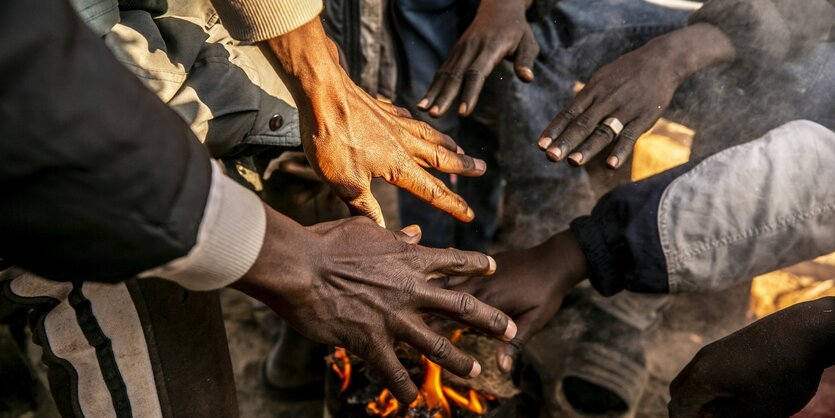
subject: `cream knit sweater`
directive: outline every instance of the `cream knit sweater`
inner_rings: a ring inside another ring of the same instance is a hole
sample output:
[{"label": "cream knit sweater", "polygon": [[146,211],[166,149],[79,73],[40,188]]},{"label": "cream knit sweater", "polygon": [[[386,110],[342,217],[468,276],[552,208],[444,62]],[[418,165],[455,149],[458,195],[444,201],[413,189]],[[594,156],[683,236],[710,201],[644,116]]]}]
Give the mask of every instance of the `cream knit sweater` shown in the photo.
[{"label": "cream knit sweater", "polygon": [[323,0],[211,0],[215,7],[224,25],[233,37],[241,41],[248,41],[253,42],[266,40],[290,32],[317,17],[323,8]]}]

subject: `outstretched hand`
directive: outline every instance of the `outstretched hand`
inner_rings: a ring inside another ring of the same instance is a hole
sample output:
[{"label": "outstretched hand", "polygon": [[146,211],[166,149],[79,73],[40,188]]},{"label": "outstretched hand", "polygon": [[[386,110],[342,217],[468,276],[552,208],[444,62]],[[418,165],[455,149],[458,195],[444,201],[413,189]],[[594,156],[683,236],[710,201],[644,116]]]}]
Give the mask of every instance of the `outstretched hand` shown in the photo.
[{"label": "outstretched hand", "polygon": [[482,301],[503,311],[515,321],[518,331],[514,339],[500,345],[496,354],[497,365],[504,372],[510,372],[516,359],[526,343],[552,319],[559,309],[566,294],[586,277],[586,261],[582,251],[570,231],[564,231],[543,244],[529,249],[510,251],[495,256],[498,268],[495,274],[489,277],[466,279],[463,283],[450,286],[448,289],[469,293]]},{"label": "outstretched hand", "polygon": [[[710,65],[733,60],[736,53],[732,43],[719,29],[707,24],[696,24],[655,39],[598,70],[570,104],[555,117],[541,135],[538,144],[551,161],[558,162],[567,159],[572,165],[583,166],[614,143],[605,161],[608,167],[614,169],[621,167],[631,154],[635,144],[639,137],[652,128],[669,106],[674,94],[683,81],[696,72]],[[619,123],[603,124],[611,118],[616,119]]]},{"label": "outstretched hand", "polygon": [[516,74],[523,82],[532,82],[534,78],[533,66],[540,49],[525,15],[527,9],[530,5],[531,0],[483,0],[480,4],[476,16],[473,21],[457,42],[450,55],[438,71],[426,95],[417,106],[420,110],[429,111],[430,116],[438,117],[446,113],[460,95],[458,113],[462,116],[469,116],[475,107],[486,79],[504,58],[513,59]]},{"label": "outstretched hand", "polygon": [[408,404],[416,398],[418,391],[407,371],[395,355],[394,346],[397,342],[406,343],[454,374],[467,378],[477,376],[482,368],[477,361],[457,348],[446,338],[432,331],[424,321],[423,315],[429,313],[443,316],[504,340],[515,338],[516,326],[506,315],[466,294],[431,286],[427,281],[449,275],[462,276],[491,275],[495,269],[495,260],[483,254],[449,249],[434,249],[417,246],[421,231],[415,226],[396,232],[385,230],[367,218],[357,217],[303,228],[298,226],[282,229],[293,233],[276,234],[280,223],[286,223],[286,218],[273,212],[268,218],[267,240],[255,265],[234,287],[265,303],[296,330],[315,341],[342,347],[363,358],[378,371],[395,397]]},{"label": "outstretched hand", "polygon": [[440,180],[429,173],[427,169],[465,176],[481,176],[486,170],[485,161],[466,156],[451,138],[433,129],[426,123],[412,119],[407,111],[371,97],[353,82],[339,65],[336,48],[326,36],[318,18],[294,31],[268,42],[280,63],[277,69],[293,95],[299,110],[301,137],[305,153],[312,167],[348,205],[354,215],[367,216],[381,225],[385,224],[380,206],[370,190],[371,178],[379,177],[410,192],[423,200],[463,221],[471,221],[475,215],[465,200],[453,192]]}]

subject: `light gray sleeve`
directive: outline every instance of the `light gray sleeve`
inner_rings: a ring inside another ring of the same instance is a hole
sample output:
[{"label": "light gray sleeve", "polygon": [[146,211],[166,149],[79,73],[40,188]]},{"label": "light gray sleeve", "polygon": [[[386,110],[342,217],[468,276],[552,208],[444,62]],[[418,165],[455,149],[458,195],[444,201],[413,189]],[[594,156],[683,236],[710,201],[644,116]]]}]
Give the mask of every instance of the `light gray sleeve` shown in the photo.
[{"label": "light gray sleeve", "polygon": [[795,121],[782,126],[754,141],[729,149],[710,157],[670,184],[659,203],[658,226],[660,240],[668,266],[670,292],[695,292],[720,289],[770,271],[835,251],[835,133],[813,122]]}]

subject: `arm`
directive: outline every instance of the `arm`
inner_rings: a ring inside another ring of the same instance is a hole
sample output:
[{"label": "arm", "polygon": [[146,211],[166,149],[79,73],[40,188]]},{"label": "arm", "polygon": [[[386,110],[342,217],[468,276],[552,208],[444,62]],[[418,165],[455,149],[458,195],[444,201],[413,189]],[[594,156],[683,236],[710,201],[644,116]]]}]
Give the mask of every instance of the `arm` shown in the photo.
[{"label": "arm", "polygon": [[824,369],[835,364],[835,298],[830,297],[796,305],[775,313],[701,349],[670,385],[671,398],[669,410],[671,418],[702,416],[792,416],[801,410],[815,395]]},{"label": "arm", "polygon": [[[264,41],[277,60],[276,69],[290,91],[299,109],[301,137],[305,152],[313,168],[349,206],[353,214],[366,216],[384,225],[381,208],[369,189],[371,178],[378,177],[406,190],[462,221],[471,221],[475,215],[467,203],[426,170],[432,168],[443,172],[469,176],[479,176],[487,170],[484,161],[467,157],[451,138],[436,131],[425,123],[412,120],[405,110],[372,98],[352,82],[339,64],[335,46],[326,36],[320,21],[314,17],[321,8],[321,2],[297,0],[285,3],[259,0],[227,1],[216,0],[215,5],[230,33],[239,39],[251,41]],[[318,5],[305,22],[292,12],[291,4]],[[274,23],[289,19],[292,14],[294,24],[280,25]]]},{"label": "arm", "polygon": [[516,320],[519,326],[517,339],[499,349],[499,366],[507,372],[521,346],[555,314],[567,292],[587,277],[602,295],[611,295],[624,290],[646,293],[659,293],[716,290],[763,273],[835,251],[835,197],[827,186],[835,177],[835,133],[810,122],[801,121],[788,124],[755,141],[726,150],[700,162],[693,162],[645,180],[616,188],[601,199],[590,215],[576,219],[569,230],[558,234],[539,246],[495,256],[499,267],[494,277],[470,280],[452,288],[474,294],[483,301],[504,311]]},{"label": "arm", "polygon": [[[113,57],[99,38],[91,32],[64,1],[32,2],[14,1],[3,3],[0,21],[6,42],[0,47],[0,157],[0,183],[4,198],[0,199],[0,254],[9,261],[54,279],[120,280],[189,254],[195,245],[207,206],[223,206],[229,209],[206,230],[228,226],[232,212],[264,216],[258,200],[235,200],[221,191],[230,181],[214,173],[206,152],[179,117],[166,107]],[[263,236],[263,228],[227,234],[230,256],[253,262]],[[238,266],[232,271],[218,265],[202,267],[220,276],[241,275],[249,266]]]},{"label": "arm", "polygon": [[765,72],[780,65],[791,57],[801,54],[829,37],[832,28],[835,24],[835,3],[829,0],[806,0],[801,5],[791,0],[711,0],[705,2],[702,8],[692,14],[690,18],[690,24],[707,23],[719,28],[731,41],[737,52],[737,59],[734,65],[735,69],[743,72],[749,80]]}]

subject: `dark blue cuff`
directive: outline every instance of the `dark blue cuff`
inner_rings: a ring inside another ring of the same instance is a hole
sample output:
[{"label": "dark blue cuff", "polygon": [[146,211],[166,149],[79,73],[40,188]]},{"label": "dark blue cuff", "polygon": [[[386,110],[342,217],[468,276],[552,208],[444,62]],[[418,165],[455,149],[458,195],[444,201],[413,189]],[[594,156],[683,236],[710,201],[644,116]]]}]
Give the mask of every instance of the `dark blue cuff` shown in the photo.
[{"label": "dark blue cuff", "polygon": [[694,161],[641,181],[616,188],[599,200],[590,215],[577,218],[571,224],[571,228],[587,259],[589,266],[589,279],[593,287],[604,296],[611,296],[623,290],[645,293],[669,293],[666,259],[663,253],[658,232],[657,217],[660,200],[670,183],[696,165]]}]

